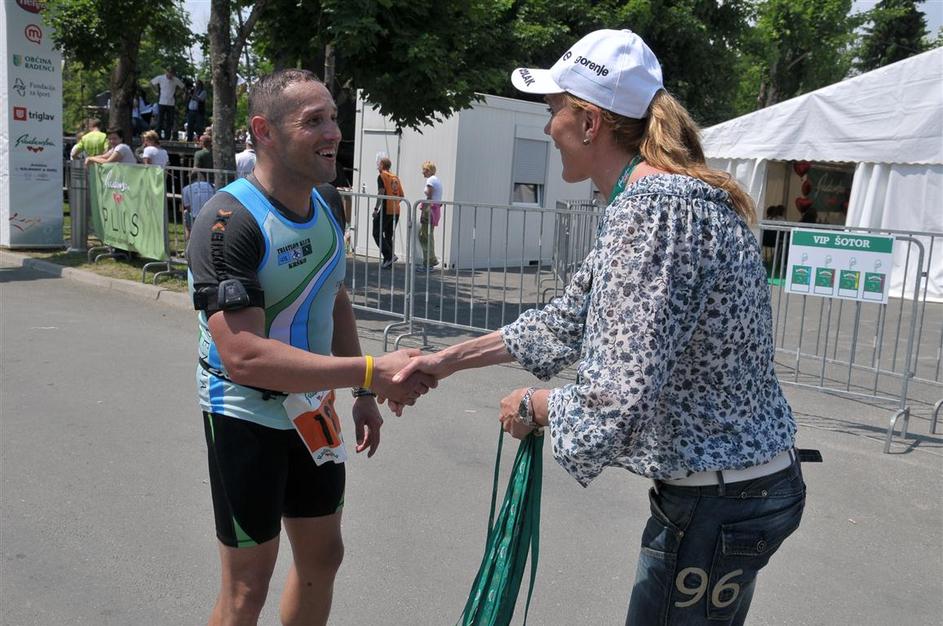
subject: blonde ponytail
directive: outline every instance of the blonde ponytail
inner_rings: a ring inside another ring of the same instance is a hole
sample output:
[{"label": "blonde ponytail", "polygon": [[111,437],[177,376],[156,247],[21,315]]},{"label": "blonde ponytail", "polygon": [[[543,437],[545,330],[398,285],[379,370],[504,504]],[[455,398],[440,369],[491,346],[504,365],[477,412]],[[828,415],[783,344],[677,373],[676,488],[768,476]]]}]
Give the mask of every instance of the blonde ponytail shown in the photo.
[{"label": "blonde ponytail", "polygon": [[[749,224],[755,222],[754,204],[751,198],[728,173],[709,168],[706,163],[699,136],[699,129],[684,107],[666,91],[660,90],[650,104],[647,117],[643,119],[628,118],[599,108],[603,119],[612,129],[618,144],[629,153],[640,153],[647,164],[659,169],[696,178],[714,187],[722,189],[730,195],[732,208]],[[596,106],[566,93],[568,104],[575,109],[584,109]]]}]

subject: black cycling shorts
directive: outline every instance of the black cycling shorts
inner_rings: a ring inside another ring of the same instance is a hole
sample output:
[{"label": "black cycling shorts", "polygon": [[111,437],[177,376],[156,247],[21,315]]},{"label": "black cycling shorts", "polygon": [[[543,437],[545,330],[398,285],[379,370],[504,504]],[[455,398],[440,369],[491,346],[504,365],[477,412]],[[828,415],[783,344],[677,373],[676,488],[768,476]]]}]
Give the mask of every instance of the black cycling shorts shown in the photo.
[{"label": "black cycling shorts", "polygon": [[343,508],[345,481],[345,464],[326,463],[318,467],[295,430],[278,430],[240,419],[214,413],[203,412],[207,445],[210,482],[215,515],[217,536],[223,544],[232,547],[249,547],[263,543],[280,535],[281,517],[318,517],[333,514]]}]

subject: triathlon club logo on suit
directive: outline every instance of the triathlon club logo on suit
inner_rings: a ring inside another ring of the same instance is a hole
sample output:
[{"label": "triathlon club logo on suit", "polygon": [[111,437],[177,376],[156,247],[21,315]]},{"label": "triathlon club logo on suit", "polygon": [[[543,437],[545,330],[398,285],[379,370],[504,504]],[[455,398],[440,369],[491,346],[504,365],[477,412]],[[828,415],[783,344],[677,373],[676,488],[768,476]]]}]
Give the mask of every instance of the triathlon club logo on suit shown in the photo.
[{"label": "triathlon club logo on suit", "polygon": [[280,266],[287,264],[289,268],[294,268],[307,262],[307,256],[312,255],[312,246],[309,238],[277,248],[277,264]]}]

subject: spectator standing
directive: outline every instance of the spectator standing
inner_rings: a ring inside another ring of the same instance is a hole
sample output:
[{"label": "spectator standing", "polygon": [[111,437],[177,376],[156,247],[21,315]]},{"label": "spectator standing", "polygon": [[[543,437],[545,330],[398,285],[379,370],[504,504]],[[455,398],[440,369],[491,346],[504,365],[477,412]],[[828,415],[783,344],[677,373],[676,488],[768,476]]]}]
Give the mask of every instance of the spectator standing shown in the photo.
[{"label": "spectator standing", "polygon": [[107,138],[110,149],[103,154],[86,158],[86,166],[93,164],[119,163],[130,164],[137,164],[137,161],[130,147],[124,143],[124,131],[119,128],[108,129]]},{"label": "spectator standing", "polygon": [[212,169],[214,168],[212,153],[212,141],[210,136],[205,134],[201,136],[199,141],[201,146],[194,154],[194,167],[200,169]]},{"label": "spectator standing", "polygon": [[70,158],[76,158],[83,153],[88,157],[98,156],[106,152],[109,147],[108,138],[100,129],[101,123],[96,119],[90,119],[87,123],[88,132],[83,135],[72,148],[70,152]]},{"label": "spectator standing", "polygon": [[169,163],[169,156],[166,150],[161,147],[159,137],[156,131],[152,130],[147,130],[142,136],[144,147],[142,154],[142,160],[145,165],[153,165],[161,167],[166,167]]},{"label": "spectator standing", "polygon": [[[378,198],[373,213],[373,238],[380,249],[382,257],[381,268],[390,268],[397,259],[394,253],[394,229],[398,221],[400,210],[400,200]],[[378,162],[378,195],[405,197],[405,193],[398,177],[391,172],[392,161],[387,157],[381,157]]]},{"label": "spectator standing", "polygon": [[149,128],[149,122],[145,120],[145,113],[148,121],[150,118],[150,108],[143,96],[143,92],[139,90],[133,99],[132,108],[132,128],[134,135],[139,135]]},{"label": "spectator standing", "polygon": [[247,137],[245,141],[245,149],[235,155],[236,169],[238,178],[242,178],[246,177],[254,171],[256,160],[256,155],[251,137]]},{"label": "spectator standing", "polygon": [[434,230],[440,221],[443,189],[440,179],[436,176],[437,168],[435,163],[431,161],[425,161],[422,166],[422,174],[426,179],[424,192],[427,202],[420,204],[420,220],[419,241],[422,251],[422,260],[419,269],[428,269],[437,266],[439,262],[435,254],[434,237]]},{"label": "spectator standing", "polygon": [[206,202],[215,194],[215,189],[213,185],[206,180],[204,173],[194,170],[191,175],[191,183],[182,188],[182,202],[184,209],[183,214],[185,229],[185,236],[188,241],[193,222]]},{"label": "spectator standing", "polygon": [[159,95],[158,106],[158,130],[162,139],[167,140],[173,140],[172,134],[175,122],[176,90],[184,88],[184,84],[175,74],[173,68],[166,68],[164,74],[151,79],[151,85],[157,88]]},{"label": "spectator standing", "polygon": [[207,94],[202,80],[197,80],[195,84],[188,93],[186,141],[190,142],[198,134],[204,126],[206,98]]}]

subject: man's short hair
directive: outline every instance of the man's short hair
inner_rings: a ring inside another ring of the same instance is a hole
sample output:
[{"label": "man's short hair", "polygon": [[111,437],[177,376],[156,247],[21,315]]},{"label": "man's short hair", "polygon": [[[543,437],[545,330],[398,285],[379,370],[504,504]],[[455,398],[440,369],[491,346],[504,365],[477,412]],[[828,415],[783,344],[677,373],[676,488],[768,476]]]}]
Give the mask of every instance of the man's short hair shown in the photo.
[{"label": "man's short hair", "polygon": [[108,135],[112,134],[116,134],[120,138],[123,143],[125,138],[123,129],[115,127],[117,128],[109,128],[106,133]]},{"label": "man's short hair", "polygon": [[382,157],[379,161],[380,167],[384,170],[390,170],[392,165],[392,161],[387,157]]},{"label": "man's short hair", "polygon": [[212,144],[212,139],[210,135],[205,134],[200,136],[199,141],[200,145],[204,148],[210,148]]},{"label": "man's short hair", "polygon": [[[283,69],[260,77],[249,89],[248,116],[249,121],[253,116],[261,116],[273,123],[279,123],[287,110],[287,104],[282,96],[285,90],[292,84],[302,82],[322,82],[314,73],[308,70],[296,69]],[[257,140],[252,134],[251,122],[248,129],[250,137],[255,145],[258,145]]]},{"label": "man's short hair", "polygon": [[422,170],[426,170],[430,171],[433,175],[437,173],[437,168],[435,163],[427,159],[422,165]]},{"label": "man's short hair", "polygon": [[101,126],[101,121],[95,118],[92,118],[88,120],[88,124],[89,128],[98,129],[100,130]]}]

